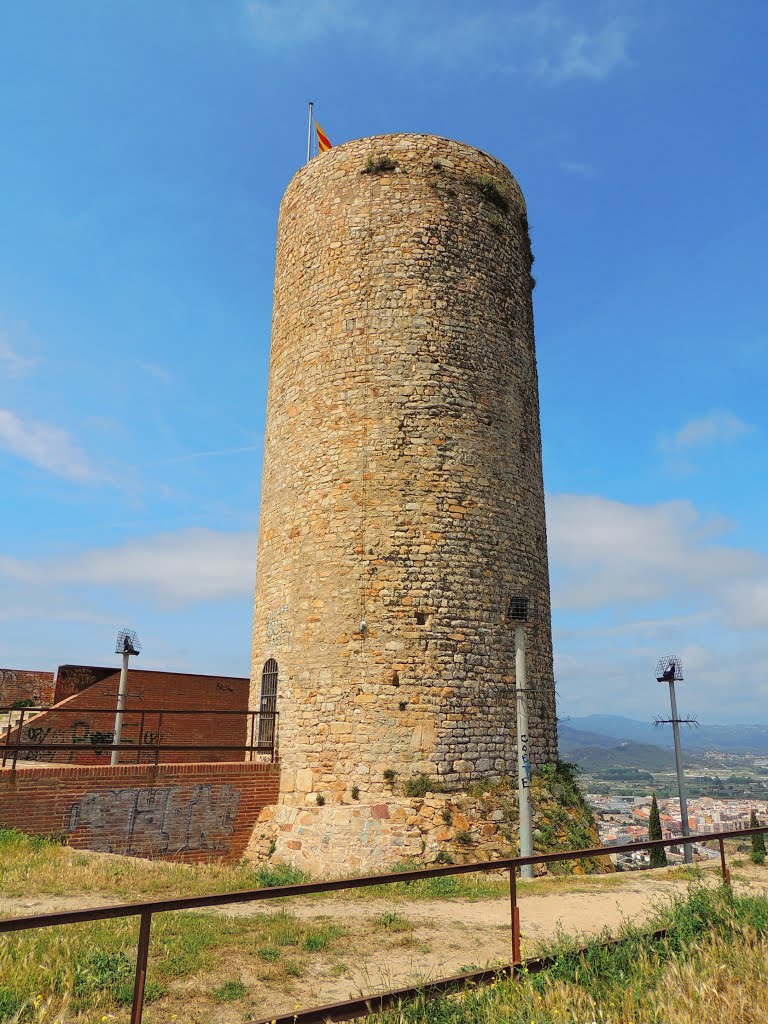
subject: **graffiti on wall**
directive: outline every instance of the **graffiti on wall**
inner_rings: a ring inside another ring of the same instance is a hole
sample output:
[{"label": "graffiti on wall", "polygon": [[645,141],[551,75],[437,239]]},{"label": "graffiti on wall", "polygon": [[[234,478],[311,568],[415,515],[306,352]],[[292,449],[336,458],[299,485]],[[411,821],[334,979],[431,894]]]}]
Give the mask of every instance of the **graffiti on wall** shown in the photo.
[{"label": "graffiti on wall", "polygon": [[[21,732],[21,742],[39,744],[40,750],[25,751],[24,759],[34,761],[48,761],[63,758],[72,764],[77,755],[77,751],[51,751],[49,744],[75,744],[90,748],[97,757],[110,757],[110,752],[99,748],[113,743],[114,735],[112,730],[90,722],[86,712],[81,718],[59,727],[55,725],[33,724],[23,726]],[[163,733],[148,727],[141,735],[141,745],[151,748],[163,740]],[[129,744],[139,743],[139,738],[132,734],[137,725],[129,720],[124,725],[120,743]],[[49,716],[38,716],[38,722],[44,723]]]},{"label": "graffiti on wall", "polygon": [[78,829],[88,829],[88,849],[103,852],[151,856],[170,855],[193,851],[228,852],[241,797],[240,791],[227,784],[219,786],[215,793],[212,784],[195,784],[191,793],[188,786],[169,786],[96,791],[85,795],[70,808],[66,830],[71,833]]},{"label": "graffiti on wall", "polygon": [[106,678],[117,673],[116,668],[76,665],[63,665],[59,667],[56,680],[55,697],[56,702],[63,700],[92,686]]},{"label": "graffiti on wall", "polygon": [[53,673],[16,669],[0,668],[0,706],[13,704],[18,701],[29,700],[33,701],[37,704],[46,704],[50,702],[53,696]]}]

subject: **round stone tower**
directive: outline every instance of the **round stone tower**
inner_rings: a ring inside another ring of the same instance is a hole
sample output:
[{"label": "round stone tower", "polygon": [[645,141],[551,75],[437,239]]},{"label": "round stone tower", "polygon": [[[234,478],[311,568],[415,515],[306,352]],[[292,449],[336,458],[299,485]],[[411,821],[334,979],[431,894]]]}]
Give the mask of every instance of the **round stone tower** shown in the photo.
[{"label": "round stone tower", "polygon": [[308,794],[385,793],[392,781],[424,772],[454,790],[480,777],[516,773],[513,598],[528,598],[527,653],[531,758],[537,764],[557,757],[549,589],[537,380],[532,315],[531,251],[524,200],[517,182],[500,162],[475,148],[438,137],[398,134],[352,141],[312,160],[293,177],[280,207],[253,638],[252,706],[278,707],[284,802],[306,802]]}]

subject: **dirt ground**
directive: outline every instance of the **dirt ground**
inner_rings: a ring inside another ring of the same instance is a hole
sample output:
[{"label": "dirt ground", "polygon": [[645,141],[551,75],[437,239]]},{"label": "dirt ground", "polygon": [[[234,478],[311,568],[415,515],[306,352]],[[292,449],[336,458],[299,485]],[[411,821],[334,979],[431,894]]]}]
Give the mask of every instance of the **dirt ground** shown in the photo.
[{"label": "dirt ground", "polygon": [[[228,950],[227,961],[213,971],[174,983],[168,994],[152,1004],[147,1020],[164,1019],[184,1005],[184,1020],[228,1024],[243,1021],[244,1013],[255,1019],[407,985],[474,968],[509,962],[511,951],[510,907],[508,899],[467,900],[384,900],[346,899],[341,896],[322,900],[284,901],[272,908],[251,904],[239,904],[209,912],[245,917],[266,913],[288,912],[299,918],[343,924],[346,933],[333,949],[302,955],[303,976],[291,979],[244,951]],[[550,879],[532,885],[519,900],[524,957],[536,954],[539,943],[561,932],[590,935],[606,927],[615,929],[624,921],[643,922],[658,905],[687,890],[689,882],[671,872],[641,872],[599,877]],[[98,906],[117,901],[94,895],[74,898],[17,898],[3,901],[3,917]],[[249,994],[241,1001],[217,1005],[209,1002],[209,992],[224,980],[239,977]],[[765,891],[766,873],[747,865],[733,873],[737,891]],[[709,884],[719,882],[719,873],[713,864],[703,871]]]}]

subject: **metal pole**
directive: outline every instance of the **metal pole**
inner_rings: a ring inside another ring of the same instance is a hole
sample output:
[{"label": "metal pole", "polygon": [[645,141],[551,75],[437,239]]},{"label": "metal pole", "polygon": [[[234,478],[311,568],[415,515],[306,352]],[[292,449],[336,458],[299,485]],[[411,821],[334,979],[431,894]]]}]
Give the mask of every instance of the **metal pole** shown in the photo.
[{"label": "metal pole", "polygon": [[[532,818],[530,794],[531,774],[529,748],[524,625],[518,624],[515,628],[515,646],[516,650],[515,673],[517,724],[518,775],[519,783],[519,836],[521,857],[528,857],[533,855],[532,834]],[[522,865],[521,870],[521,878],[534,878],[534,865]]]},{"label": "metal pole", "polygon": [[[674,680],[670,678],[669,682],[675,755],[678,782],[681,820],[683,836],[686,837],[690,835],[686,795],[685,790],[679,729],[679,722],[674,685]],[[686,864],[691,864],[693,860],[692,846],[684,843],[684,860]]]},{"label": "metal pole", "polygon": [[[114,728],[113,745],[119,745],[121,741],[123,714],[127,689],[127,680],[129,653],[124,650],[117,700],[117,707]],[[119,756],[120,752],[117,750],[112,750],[111,755],[111,765],[114,766],[119,763]]]},{"label": "metal pole", "polygon": [[726,864],[724,841],[721,836],[719,840],[719,845],[721,864],[721,870],[724,883],[730,887],[731,883],[730,872]]},{"label": "metal pole", "polygon": [[313,101],[309,101],[308,122],[307,145],[307,153],[306,162],[309,163],[311,156],[311,138],[313,114]]},{"label": "metal pole", "polygon": [[514,866],[510,868],[510,901],[511,917],[512,939],[512,964],[520,963],[521,959],[520,938],[519,909],[517,905],[516,884],[516,869]]},{"label": "metal pole", "polygon": [[151,912],[143,912],[140,916],[140,924],[134,989],[131,1012],[130,1024],[141,1024],[142,1020],[150,937],[150,932],[152,916]]}]

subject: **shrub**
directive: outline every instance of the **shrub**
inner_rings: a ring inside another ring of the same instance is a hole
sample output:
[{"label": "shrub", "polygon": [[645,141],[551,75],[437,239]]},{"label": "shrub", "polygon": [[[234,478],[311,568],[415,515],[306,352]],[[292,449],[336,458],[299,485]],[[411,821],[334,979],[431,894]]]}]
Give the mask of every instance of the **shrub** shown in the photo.
[{"label": "shrub", "polygon": [[[764,833],[757,833],[752,835],[751,840],[751,859],[753,863],[761,865],[766,861],[766,849]],[[755,810],[752,809],[750,820],[750,828],[757,828],[761,826]]]},{"label": "shrub", "polygon": [[408,797],[423,797],[429,792],[439,792],[443,791],[443,787],[441,783],[424,773],[421,773],[407,780],[405,784],[405,792]]},{"label": "shrub", "polygon": [[362,173],[373,174],[378,174],[394,170],[398,167],[397,162],[386,156],[374,158],[372,154],[369,153]]},{"label": "shrub", "polygon": [[325,805],[326,799],[324,795],[320,793],[316,794],[316,805],[321,806]]},{"label": "shrub", "polygon": [[456,842],[462,845],[471,845],[474,841],[473,837],[470,832],[466,831],[461,831],[456,834],[455,838]]},{"label": "shrub", "polygon": [[262,865],[255,871],[255,876],[258,886],[268,888],[286,885],[300,884],[309,880],[309,876],[299,869],[283,863],[278,863],[271,865]]},{"label": "shrub", "polygon": [[502,216],[495,211],[490,215],[489,222],[493,230],[498,234],[502,234],[504,230],[504,221]]},{"label": "shrub", "polygon": [[387,783],[392,784],[395,782],[397,775],[396,771],[392,768],[388,768],[383,771],[383,778]]},{"label": "shrub", "polygon": [[[655,792],[652,798],[652,802],[649,817],[649,840],[660,840],[663,838],[657,801]],[[650,855],[650,868],[667,867],[667,860],[666,849],[662,847],[651,848]]]},{"label": "shrub", "polygon": [[358,800],[360,796],[360,791],[359,786],[355,784],[351,789],[351,796],[353,800]]},{"label": "shrub", "polygon": [[499,179],[492,175],[486,174],[476,179],[476,183],[482,196],[489,202],[505,213],[509,210],[509,200],[506,192],[502,184]]}]

